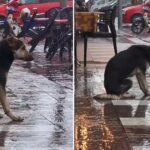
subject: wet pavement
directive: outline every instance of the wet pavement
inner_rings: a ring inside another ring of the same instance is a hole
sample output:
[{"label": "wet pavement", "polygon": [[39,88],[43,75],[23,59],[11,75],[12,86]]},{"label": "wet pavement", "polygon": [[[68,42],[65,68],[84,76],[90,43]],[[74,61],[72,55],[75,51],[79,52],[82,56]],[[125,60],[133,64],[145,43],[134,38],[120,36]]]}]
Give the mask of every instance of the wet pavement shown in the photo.
[{"label": "wet pavement", "polygon": [[[87,51],[87,64],[106,64],[111,57],[114,56],[114,50],[113,45],[112,38],[88,38]],[[139,44],[149,45],[150,37],[147,32],[146,34],[142,33],[142,34],[137,36],[137,35],[132,34],[130,30],[130,27],[125,27],[127,28],[123,28],[123,30],[118,30],[117,33],[117,51],[119,52],[127,49],[128,47],[132,45]],[[83,38],[79,37],[77,39],[77,57],[79,61],[82,64],[84,60],[84,55]]]},{"label": "wet pavement", "polygon": [[[103,85],[104,79],[104,71],[106,63],[101,63],[101,61],[98,63],[91,63],[89,62],[86,68],[84,68],[81,60],[81,65],[77,67],[76,72],[76,83],[75,90],[76,88],[75,99],[75,149],[78,150],[150,150],[150,107],[149,109],[150,101],[143,99],[143,94],[139,88],[138,84],[134,76],[133,79],[133,88],[128,92],[136,94],[136,99],[132,100],[131,99],[123,100],[103,100],[97,101],[92,97],[98,94],[105,93],[105,90]],[[121,51],[133,44],[150,44],[136,37],[123,35],[119,34],[117,41],[118,50]],[[105,51],[105,53],[99,53],[99,56],[104,54],[108,58],[112,57],[109,52]],[[150,77],[148,69],[147,78],[149,86],[150,84]],[[98,43],[101,39],[97,39]],[[91,53],[92,57],[95,53]],[[101,49],[103,45],[98,48]],[[112,50],[110,47],[110,51]]]},{"label": "wet pavement", "polygon": [[143,30],[144,31],[139,34],[134,34],[131,30],[131,24],[124,24],[123,28],[122,29],[123,34],[127,36],[128,38],[129,36],[142,40],[144,42],[150,42],[150,33],[148,32],[149,30],[150,29],[146,28]]},{"label": "wet pavement", "polygon": [[[64,58],[64,62],[60,62],[57,55],[51,62],[45,60],[45,55],[43,52],[43,46],[39,45],[33,54],[34,58],[34,62],[28,63],[21,61],[15,61],[8,75],[7,92],[7,98],[9,99],[12,112],[17,115],[24,117],[24,121],[20,123],[11,122],[11,121],[5,114],[0,121],[0,150],[63,150],[61,149],[69,150],[73,149],[73,82],[72,72],[68,69],[70,65]],[[0,106],[0,112],[4,113],[3,112]]]}]

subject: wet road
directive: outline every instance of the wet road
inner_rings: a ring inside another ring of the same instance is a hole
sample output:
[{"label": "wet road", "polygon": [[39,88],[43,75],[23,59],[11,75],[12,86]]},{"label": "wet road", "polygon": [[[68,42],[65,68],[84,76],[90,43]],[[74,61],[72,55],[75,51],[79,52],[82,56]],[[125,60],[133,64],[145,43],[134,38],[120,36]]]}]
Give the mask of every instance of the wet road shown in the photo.
[{"label": "wet road", "polygon": [[[75,115],[75,149],[78,150],[133,150],[131,149],[138,150],[146,150],[150,149],[150,118],[150,111],[149,107],[150,103],[149,100],[137,100],[142,98],[143,95],[138,86],[135,78],[133,78],[134,86],[129,92],[136,94],[136,100],[129,100],[97,101],[92,98],[94,96],[101,93],[104,93],[103,80],[103,72],[104,70],[92,65],[85,70],[80,67],[77,71],[78,77],[76,87]],[[149,82],[150,85],[150,79]]]},{"label": "wet road", "polygon": [[[103,93],[104,91],[102,77],[103,79],[103,72],[102,70],[100,71],[94,67],[93,68],[91,67],[87,69],[80,68],[77,70],[78,76],[78,78],[76,86],[76,92],[75,113],[75,146],[76,150],[94,150],[92,149],[99,150],[108,150],[106,149],[112,150],[112,149],[116,150],[119,148],[126,149],[124,148],[129,148],[127,144],[126,145],[127,139],[127,138],[116,116],[116,114],[111,102],[111,101],[104,102],[106,101],[98,102],[92,98],[94,97],[93,96],[101,91]],[[122,147],[119,146],[122,145]]]},{"label": "wet road", "polygon": [[[78,150],[150,150],[150,110],[149,106],[150,104],[149,100],[143,100],[143,94],[140,89],[135,78],[133,78],[133,88],[129,92],[136,95],[136,99],[132,100],[131,99],[125,100],[112,100],[114,101],[106,100],[97,101],[92,97],[98,94],[105,93],[105,90],[103,85],[104,77],[103,79],[104,73],[105,65],[99,63],[91,64],[89,63],[85,69],[82,65],[77,67],[76,74],[76,87],[75,110],[75,149]],[[120,51],[129,46],[135,44],[145,44],[145,42],[137,38],[128,36],[130,37],[119,37],[117,45],[118,45],[118,50]],[[150,76],[148,72],[147,77],[148,81],[148,85],[150,85]],[[101,53],[102,56],[107,54],[107,50],[105,53]]]},{"label": "wet road", "polygon": [[123,29],[121,30],[125,33],[122,33],[128,36],[131,36],[138,39],[142,40],[144,42],[150,42],[150,33],[148,32],[149,30],[150,29],[146,28],[143,30],[144,31],[139,34],[134,34],[131,30],[131,25],[124,25]]},{"label": "wet road", "polygon": [[[20,123],[11,122],[11,120],[5,115],[0,121],[0,150],[61,150],[63,149],[68,150],[72,150],[73,140],[73,94],[72,73],[68,69],[69,65],[66,60],[62,64],[56,57],[51,63],[45,60],[45,54],[40,50],[44,47],[38,46],[34,54],[35,61],[30,63],[19,61],[15,61],[8,75],[7,92],[7,97],[10,102],[12,110],[16,115],[24,116],[24,121]],[[2,109],[0,106],[0,110],[2,113]]]}]

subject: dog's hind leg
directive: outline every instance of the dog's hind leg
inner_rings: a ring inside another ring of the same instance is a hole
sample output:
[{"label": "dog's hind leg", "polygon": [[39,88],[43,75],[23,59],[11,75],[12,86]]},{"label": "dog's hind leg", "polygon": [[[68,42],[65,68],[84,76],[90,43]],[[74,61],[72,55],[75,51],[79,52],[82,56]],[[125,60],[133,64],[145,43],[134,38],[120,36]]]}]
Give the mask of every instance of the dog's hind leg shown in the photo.
[{"label": "dog's hind leg", "polygon": [[132,86],[132,81],[128,79],[123,79],[125,80],[121,80],[123,81],[119,83],[114,86],[115,87],[114,90],[115,94],[120,95],[120,99],[134,99],[135,97],[136,96],[132,94],[132,95],[127,93],[127,92]]},{"label": "dog's hind leg", "polygon": [[93,98],[97,100],[119,100],[120,98],[120,96],[109,94],[99,94],[93,97]]},{"label": "dog's hind leg", "polygon": [[121,95],[127,92],[132,86],[132,81],[128,79],[124,79],[121,81],[113,81],[111,85],[110,84],[109,89],[106,89],[107,93],[107,94],[120,95]]},{"label": "dog's hind leg", "polygon": [[0,114],[0,119],[4,117],[2,116],[4,115]]},{"label": "dog's hind leg", "polygon": [[17,117],[13,115],[10,109],[9,104],[6,98],[6,92],[4,88],[5,87],[0,86],[0,102],[2,105],[2,107],[6,115],[10,117],[13,121],[22,121],[24,120],[20,117]]},{"label": "dog's hind leg", "polygon": [[124,79],[121,83],[120,87],[118,87],[118,92],[121,94],[123,94],[127,92],[132,86],[132,81],[128,79]]},{"label": "dog's hind leg", "polygon": [[141,69],[137,68],[136,71],[136,77],[138,81],[140,88],[146,96],[150,95],[150,93],[148,87],[148,83],[147,83],[145,75]]},{"label": "dog's hind leg", "polygon": [[111,80],[111,83],[110,81],[108,85],[106,81],[104,85],[105,85],[106,93],[108,94],[101,94],[94,96],[94,99],[99,100],[109,100],[120,99],[135,98],[135,96],[133,95],[124,95],[132,86],[132,81],[128,79],[125,79],[121,81],[123,82],[118,81],[118,79],[116,80]]}]

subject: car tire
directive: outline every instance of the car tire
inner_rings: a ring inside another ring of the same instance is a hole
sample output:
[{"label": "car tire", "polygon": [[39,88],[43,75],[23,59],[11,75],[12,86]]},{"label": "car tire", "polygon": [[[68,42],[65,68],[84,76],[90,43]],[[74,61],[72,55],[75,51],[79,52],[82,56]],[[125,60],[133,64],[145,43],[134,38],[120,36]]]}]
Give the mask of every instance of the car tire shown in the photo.
[{"label": "car tire", "polygon": [[139,19],[138,17],[135,21],[134,19],[134,22],[132,23],[131,30],[134,34],[140,34],[144,29],[146,25],[144,18],[143,17]]},{"label": "car tire", "polygon": [[131,26],[131,30],[133,33],[138,35],[139,34],[144,30],[144,24],[140,23],[138,26],[134,26],[134,25]]},{"label": "car tire", "polygon": [[5,19],[7,17],[0,15],[0,19]]},{"label": "car tire", "polygon": [[142,17],[142,14],[134,14],[131,19],[131,23],[133,23],[136,18],[141,17]]},{"label": "car tire", "polygon": [[[0,40],[6,37],[5,30],[3,25],[1,26],[0,24]],[[0,16],[0,21],[2,21],[7,18],[4,16]]]}]

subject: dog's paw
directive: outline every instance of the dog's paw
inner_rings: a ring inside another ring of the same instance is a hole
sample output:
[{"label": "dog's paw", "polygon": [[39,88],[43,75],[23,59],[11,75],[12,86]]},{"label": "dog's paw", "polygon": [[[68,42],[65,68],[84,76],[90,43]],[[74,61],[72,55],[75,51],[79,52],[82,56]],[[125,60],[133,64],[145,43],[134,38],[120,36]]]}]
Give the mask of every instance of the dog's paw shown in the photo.
[{"label": "dog's paw", "polygon": [[121,94],[121,99],[135,99],[137,97],[133,94],[126,93],[122,95]]},{"label": "dog's paw", "polygon": [[108,99],[107,94],[97,94],[99,95],[95,95],[93,98],[96,100],[103,100]]},{"label": "dog's paw", "polygon": [[4,115],[0,114],[0,119],[4,117],[2,116]]},{"label": "dog's paw", "polygon": [[146,97],[145,95],[143,99],[146,100],[150,100],[150,96],[148,94]]},{"label": "dog's paw", "polygon": [[13,117],[12,120],[18,122],[22,122],[24,119],[25,118],[19,117]]},{"label": "dog's paw", "polygon": [[93,97],[95,100],[119,100],[120,98],[120,96],[107,94],[99,94]]}]

